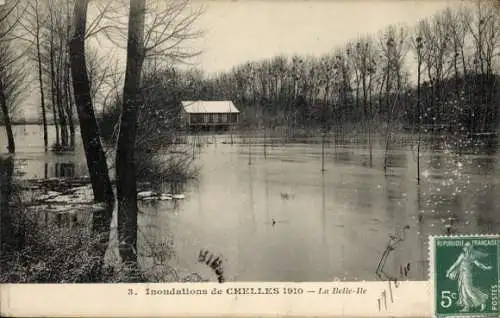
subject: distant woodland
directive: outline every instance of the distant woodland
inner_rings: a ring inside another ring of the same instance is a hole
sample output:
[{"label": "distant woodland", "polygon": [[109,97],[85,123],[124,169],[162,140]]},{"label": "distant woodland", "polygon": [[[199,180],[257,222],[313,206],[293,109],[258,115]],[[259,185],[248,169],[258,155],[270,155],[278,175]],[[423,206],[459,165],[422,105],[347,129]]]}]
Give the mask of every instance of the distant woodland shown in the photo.
[{"label": "distant woodland", "polygon": [[246,127],[313,126],[329,129],[335,126],[350,124],[364,127],[394,125],[415,129],[420,126],[459,130],[469,132],[488,132],[497,129],[500,95],[499,84],[500,14],[493,2],[480,1],[447,9],[412,26],[391,25],[378,33],[355,39],[321,56],[277,56],[259,61],[252,61],[236,66],[230,71],[212,76],[205,76],[201,70],[182,70],[165,67],[150,73],[155,79],[157,94],[162,98],[157,102],[159,108],[175,107],[181,99],[232,100],[243,113],[242,125]]}]

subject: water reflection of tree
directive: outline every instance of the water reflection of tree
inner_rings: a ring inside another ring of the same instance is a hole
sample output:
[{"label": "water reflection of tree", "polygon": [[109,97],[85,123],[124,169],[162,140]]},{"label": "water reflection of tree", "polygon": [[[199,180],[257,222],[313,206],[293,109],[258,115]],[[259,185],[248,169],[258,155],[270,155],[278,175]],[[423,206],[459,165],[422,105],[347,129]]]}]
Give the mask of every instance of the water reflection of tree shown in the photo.
[{"label": "water reflection of tree", "polygon": [[392,151],[391,151],[386,154],[387,168],[402,168],[406,167],[408,163],[407,161],[408,159],[406,154],[394,150]]},{"label": "water reflection of tree", "polygon": [[269,176],[267,172],[267,170],[264,175],[265,181],[265,202],[266,220],[267,222],[271,222],[271,220],[269,212]]},{"label": "water reflection of tree", "polygon": [[[392,221],[392,224],[388,224],[391,234],[389,235],[396,235],[400,229],[404,229],[405,223],[406,207],[400,202],[404,202],[403,198],[404,189],[398,177],[388,176],[385,178],[386,182],[387,208],[388,220]],[[401,260],[401,249],[393,251],[393,263],[389,270],[388,268],[389,273],[384,272],[390,276],[397,277],[394,273],[403,262],[409,260]],[[396,248],[395,244],[394,248]]]},{"label": "water reflection of tree", "polygon": [[252,221],[252,226],[255,226],[255,206],[254,191],[254,187],[253,182],[254,182],[253,178],[254,170],[250,166],[248,170],[249,172],[249,177],[248,181],[249,187],[249,197],[250,209]]},{"label": "water reflection of tree", "polygon": [[56,163],[55,166],[55,177],[60,178],[71,178],[75,177],[75,164],[73,163]]},{"label": "water reflection of tree", "polygon": [[322,189],[322,203],[321,216],[322,236],[322,242],[325,246],[326,244],[326,235],[325,231],[326,217],[326,183],[325,179],[326,177],[323,173],[321,177],[322,181],[321,185]]},{"label": "water reflection of tree", "polygon": [[427,264],[425,261],[427,258],[427,254],[425,251],[425,245],[424,240],[427,240],[427,235],[424,234],[424,230],[422,220],[423,215],[422,198],[421,187],[419,183],[416,190],[417,215],[418,223],[417,221],[419,248],[420,246],[420,255],[419,259],[420,259],[419,267],[421,270],[421,277],[425,277],[427,272]]}]

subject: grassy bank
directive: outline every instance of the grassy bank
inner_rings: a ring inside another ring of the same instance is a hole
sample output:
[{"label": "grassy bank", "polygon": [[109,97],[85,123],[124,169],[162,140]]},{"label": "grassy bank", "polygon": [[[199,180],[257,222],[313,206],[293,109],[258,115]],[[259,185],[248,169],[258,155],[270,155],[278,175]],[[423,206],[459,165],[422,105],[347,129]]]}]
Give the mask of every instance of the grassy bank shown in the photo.
[{"label": "grassy bank", "polygon": [[[141,246],[140,256],[152,260],[157,258],[162,260],[161,267],[143,265],[139,268],[127,266],[118,259],[106,258],[107,253],[116,254],[118,245],[113,236],[113,224],[107,234],[110,238],[106,255],[102,252],[101,236],[93,231],[94,213],[91,206],[73,202],[47,203],[39,202],[32,188],[37,188],[40,193],[59,191],[70,192],[69,184],[58,189],[59,182],[54,183],[55,188],[46,183],[43,188],[35,184],[28,185],[16,181],[14,177],[14,162],[13,157],[0,158],[0,283],[95,283],[138,282],[191,281],[202,280],[196,273],[183,277],[167,264],[174,253],[171,245],[154,242],[147,242],[147,246]],[[78,182],[75,188],[82,188]],[[72,197],[71,193],[65,196]]]},{"label": "grassy bank", "polygon": [[[18,203],[13,207],[9,208],[8,212],[2,211],[2,244],[0,254],[0,283],[119,283],[144,282],[203,281],[202,277],[195,273],[182,277],[168,263],[173,254],[172,246],[167,244],[152,244],[141,251],[141,257],[155,258],[152,263],[156,264],[157,260],[161,260],[161,266],[143,266],[139,268],[128,266],[118,261],[106,261],[99,248],[100,237],[91,231],[91,227],[88,223],[81,226],[57,225],[51,218],[43,220],[40,216],[45,214],[43,207],[32,209],[27,209]],[[117,249],[116,242],[111,240],[107,250]]]},{"label": "grassy bank", "polygon": [[[2,206],[1,220],[0,283],[88,283],[134,281],[150,281],[143,273],[125,267],[119,268],[105,264],[99,248],[100,237],[92,233],[90,225],[85,223],[81,226],[62,226],[56,222],[54,211],[50,211],[42,205],[34,207],[23,201],[22,189],[12,180],[13,162],[8,160],[2,160],[1,197]],[[71,215],[71,205],[64,214]]]}]

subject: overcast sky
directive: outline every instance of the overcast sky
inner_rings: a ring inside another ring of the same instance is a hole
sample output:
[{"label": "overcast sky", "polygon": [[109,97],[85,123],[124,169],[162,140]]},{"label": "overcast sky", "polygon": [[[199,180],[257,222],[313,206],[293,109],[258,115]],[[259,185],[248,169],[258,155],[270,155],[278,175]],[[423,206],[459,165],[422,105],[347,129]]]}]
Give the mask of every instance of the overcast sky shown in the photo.
[{"label": "overcast sky", "polygon": [[[191,61],[208,73],[225,71],[238,64],[253,60],[260,60],[281,54],[320,55],[328,52],[339,46],[343,46],[349,41],[368,34],[376,34],[389,25],[403,23],[409,26],[415,25],[419,20],[430,16],[450,5],[459,5],[461,0],[291,0],[193,0],[193,6],[202,6],[205,12],[196,23],[196,28],[204,32],[204,37],[188,44],[204,53]],[[124,61],[125,57],[124,51],[116,56]],[[108,47],[108,43],[99,43],[100,47]]]},{"label": "overcast sky", "polygon": [[209,1],[197,0],[198,3],[203,3],[206,10],[198,25],[206,31],[202,46],[204,54],[198,58],[199,66],[209,73],[227,70],[237,64],[250,60],[257,60],[280,54],[290,55],[294,53],[320,55],[328,52],[336,47],[345,45],[347,41],[370,33],[375,34],[390,24],[405,23],[411,26],[421,19],[432,15],[448,6],[460,4],[459,0],[343,0],[319,0],[315,1],[295,0],[241,0],[237,1],[215,0]]},{"label": "overcast sky", "polygon": [[[203,54],[194,60],[195,65],[208,73],[225,71],[238,64],[253,60],[259,60],[281,54],[320,55],[342,46],[348,41],[367,34],[375,34],[390,24],[404,23],[411,27],[421,19],[432,15],[450,5],[458,5],[461,0],[309,0],[194,0],[194,5],[202,5],[205,11],[197,23],[197,27],[205,32],[204,37],[192,45],[202,50]],[[39,113],[38,108],[39,100],[37,88],[33,88],[24,108],[22,117],[32,117]],[[125,55],[115,51],[115,56],[124,62]],[[108,47],[103,42],[100,47]]]}]

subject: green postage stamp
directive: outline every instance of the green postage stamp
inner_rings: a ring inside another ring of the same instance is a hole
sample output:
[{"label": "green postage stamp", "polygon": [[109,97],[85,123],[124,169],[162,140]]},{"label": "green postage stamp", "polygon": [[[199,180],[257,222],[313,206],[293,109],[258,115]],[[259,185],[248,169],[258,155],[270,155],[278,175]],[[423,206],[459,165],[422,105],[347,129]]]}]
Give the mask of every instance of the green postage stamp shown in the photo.
[{"label": "green postage stamp", "polygon": [[433,312],[436,317],[500,317],[499,304],[500,252],[500,235],[466,235],[462,236],[430,236],[430,276],[433,287]]}]

